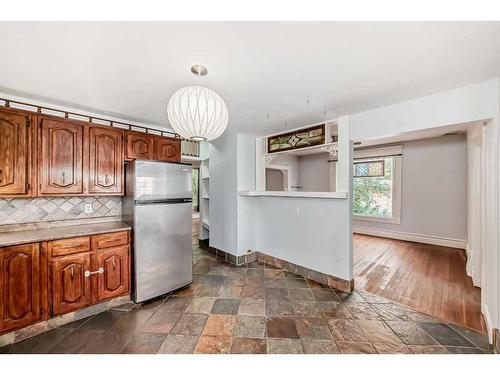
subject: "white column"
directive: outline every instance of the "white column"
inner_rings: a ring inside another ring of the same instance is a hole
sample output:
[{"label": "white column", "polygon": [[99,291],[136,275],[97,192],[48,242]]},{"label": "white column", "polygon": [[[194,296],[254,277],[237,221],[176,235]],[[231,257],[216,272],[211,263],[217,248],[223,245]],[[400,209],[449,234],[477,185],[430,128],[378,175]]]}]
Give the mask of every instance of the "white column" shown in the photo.
[{"label": "white column", "polygon": [[353,279],[353,262],[352,233],[352,174],[353,152],[353,147],[350,138],[350,120],[349,116],[343,116],[338,119],[338,160],[336,168],[336,174],[337,178],[336,183],[336,189],[340,192],[348,192],[349,210],[348,209],[349,214],[346,220],[348,220],[348,231],[344,234],[348,237],[345,239],[348,246],[349,279]]}]

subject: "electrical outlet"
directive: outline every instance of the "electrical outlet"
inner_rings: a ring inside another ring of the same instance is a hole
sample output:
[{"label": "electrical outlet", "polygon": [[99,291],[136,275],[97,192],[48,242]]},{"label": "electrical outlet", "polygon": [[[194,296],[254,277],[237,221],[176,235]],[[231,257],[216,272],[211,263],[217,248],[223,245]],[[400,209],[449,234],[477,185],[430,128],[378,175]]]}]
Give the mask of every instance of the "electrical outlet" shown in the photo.
[{"label": "electrical outlet", "polygon": [[293,208],[293,213],[295,214],[299,214],[300,212],[300,208],[296,206]]},{"label": "electrical outlet", "polygon": [[94,211],[93,210],[92,204],[85,204],[84,207],[84,211],[86,214],[90,214]]}]

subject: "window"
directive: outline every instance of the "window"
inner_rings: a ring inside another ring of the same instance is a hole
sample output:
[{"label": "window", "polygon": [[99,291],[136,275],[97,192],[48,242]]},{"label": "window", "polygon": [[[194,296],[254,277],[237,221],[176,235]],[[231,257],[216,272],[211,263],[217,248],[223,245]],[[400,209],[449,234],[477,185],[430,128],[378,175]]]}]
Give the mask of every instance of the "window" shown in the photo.
[{"label": "window", "polygon": [[401,185],[400,174],[401,163],[400,156],[383,156],[363,159],[356,159],[353,164],[353,211],[354,219],[361,220],[378,221],[382,222],[400,224],[400,197]]}]

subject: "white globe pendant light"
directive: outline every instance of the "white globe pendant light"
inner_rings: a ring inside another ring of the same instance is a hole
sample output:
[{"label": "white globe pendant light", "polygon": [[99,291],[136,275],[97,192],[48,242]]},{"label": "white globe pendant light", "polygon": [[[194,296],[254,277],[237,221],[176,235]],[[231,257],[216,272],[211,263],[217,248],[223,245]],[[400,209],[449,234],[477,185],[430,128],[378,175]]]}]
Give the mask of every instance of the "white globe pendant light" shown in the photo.
[{"label": "white globe pendant light", "polygon": [[[202,86],[186,86],[176,91],[171,97],[167,106],[167,112],[169,123],[178,134],[183,138],[195,141],[209,141],[215,139],[221,135],[227,127],[228,121],[228,109],[223,99],[214,91]],[[194,74],[201,75],[206,75],[207,71],[205,67],[199,65],[195,65],[190,69]]]}]

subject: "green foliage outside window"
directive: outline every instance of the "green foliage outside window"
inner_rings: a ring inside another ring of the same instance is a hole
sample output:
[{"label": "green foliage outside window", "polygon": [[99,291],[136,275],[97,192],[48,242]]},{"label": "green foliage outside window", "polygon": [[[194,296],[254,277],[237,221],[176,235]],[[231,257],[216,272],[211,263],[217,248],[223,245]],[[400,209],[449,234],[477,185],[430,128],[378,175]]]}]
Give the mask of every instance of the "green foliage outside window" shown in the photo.
[{"label": "green foliage outside window", "polygon": [[370,216],[388,218],[392,217],[392,186],[393,164],[393,158],[384,158],[385,162],[385,171],[384,176],[376,177],[353,177],[353,215]]}]

